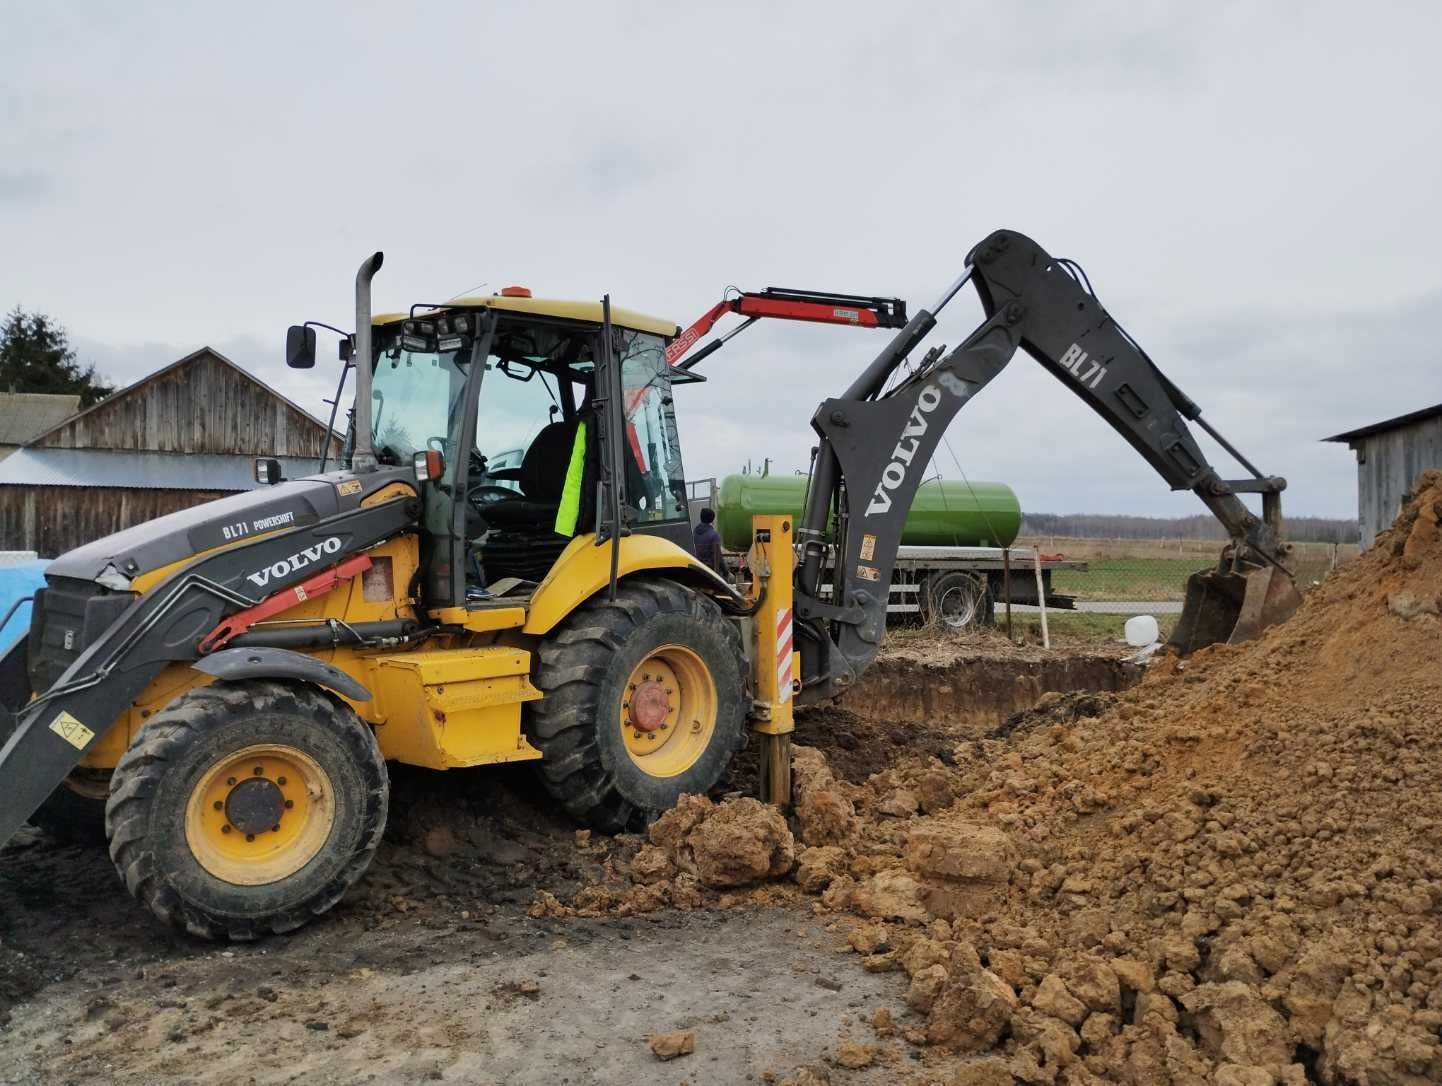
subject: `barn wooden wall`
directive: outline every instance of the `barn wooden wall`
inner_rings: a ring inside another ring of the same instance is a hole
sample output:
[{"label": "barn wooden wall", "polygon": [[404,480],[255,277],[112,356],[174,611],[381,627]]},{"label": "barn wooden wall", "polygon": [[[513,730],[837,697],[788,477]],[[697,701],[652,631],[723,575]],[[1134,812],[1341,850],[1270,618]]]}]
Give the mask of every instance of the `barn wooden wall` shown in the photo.
[{"label": "barn wooden wall", "polygon": [[36,551],[42,558],[52,558],[90,541],[145,521],[227,495],[228,491],[206,491],[30,486],[0,486],[0,550]]},{"label": "barn wooden wall", "polygon": [[1371,547],[1377,533],[1390,526],[1400,511],[1404,494],[1409,492],[1417,477],[1423,470],[1442,467],[1442,417],[1434,417],[1352,441],[1349,445],[1357,452],[1359,507],[1362,546]]},{"label": "barn wooden wall", "polygon": [[159,373],[129,391],[104,402],[98,409],[80,416],[42,440],[39,445],[72,448],[138,449],[182,453],[219,453],[320,458],[325,438],[324,428],[253,379],[207,353],[190,364]]}]

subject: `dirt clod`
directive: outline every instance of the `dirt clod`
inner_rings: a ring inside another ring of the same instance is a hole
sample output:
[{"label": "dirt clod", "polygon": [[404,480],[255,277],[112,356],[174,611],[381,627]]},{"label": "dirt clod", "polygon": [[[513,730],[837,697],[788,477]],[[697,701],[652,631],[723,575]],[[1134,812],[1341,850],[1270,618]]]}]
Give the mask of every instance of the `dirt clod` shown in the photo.
[{"label": "dirt clod", "polygon": [[661,1061],[668,1061],[694,1052],[696,1044],[696,1032],[688,1030],[661,1034],[650,1034],[646,1039],[653,1054]]}]

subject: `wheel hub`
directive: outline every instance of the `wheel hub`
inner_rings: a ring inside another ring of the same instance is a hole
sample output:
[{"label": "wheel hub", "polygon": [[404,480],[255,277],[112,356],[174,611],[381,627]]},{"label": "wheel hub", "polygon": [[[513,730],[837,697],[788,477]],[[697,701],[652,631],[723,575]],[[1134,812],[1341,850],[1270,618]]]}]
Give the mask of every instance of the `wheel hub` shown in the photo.
[{"label": "wheel hub", "polygon": [[195,781],[185,808],[186,841],[195,860],[210,875],[234,885],[262,885],[276,882],[305,867],[324,847],[337,817],[334,785],[317,760],[303,750],[283,743],[262,743],[249,746],[216,759]]},{"label": "wheel hub", "polygon": [[230,792],[225,801],[225,813],[230,824],[241,833],[253,835],[271,831],[279,825],[284,811],[285,797],[276,783],[266,778],[253,776],[238,783]]},{"label": "wheel hub", "polygon": [[633,668],[622,693],[616,719],[628,756],[650,776],[664,778],[685,772],[703,756],[714,732],[717,715],[717,688],[707,666],[692,648],[674,644],[661,645]]},{"label": "wheel hub", "polygon": [[640,683],[631,695],[628,711],[631,723],[638,730],[646,733],[655,732],[665,724],[670,708],[668,694],[662,683],[652,680]]}]

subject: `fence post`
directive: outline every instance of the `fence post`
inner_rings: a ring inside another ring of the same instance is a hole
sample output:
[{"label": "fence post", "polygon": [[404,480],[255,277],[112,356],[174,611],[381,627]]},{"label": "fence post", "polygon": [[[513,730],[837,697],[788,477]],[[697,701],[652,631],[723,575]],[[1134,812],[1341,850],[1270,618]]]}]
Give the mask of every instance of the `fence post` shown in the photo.
[{"label": "fence post", "polygon": [[1010,547],[1003,549],[1004,571],[1004,590],[1006,625],[1006,633],[1009,640],[1013,639],[1010,575]]},{"label": "fence post", "polygon": [[1039,551],[1033,548],[1033,556],[1035,577],[1044,649],[1049,651],[1050,647],[1046,601],[1043,586],[1043,577]]}]

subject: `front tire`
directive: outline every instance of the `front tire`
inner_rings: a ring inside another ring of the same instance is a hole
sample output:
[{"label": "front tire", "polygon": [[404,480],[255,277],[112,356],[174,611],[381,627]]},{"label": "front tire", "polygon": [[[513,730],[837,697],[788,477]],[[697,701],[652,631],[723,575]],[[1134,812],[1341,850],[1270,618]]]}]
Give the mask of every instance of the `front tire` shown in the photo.
[{"label": "front tire", "polygon": [[673,581],[635,580],[621,583],[613,603],[604,592],[581,606],[539,648],[537,683],[545,697],[526,706],[530,739],[545,754],[539,770],[544,784],[574,818],[604,833],[641,829],[658,812],[673,806],[683,793],[704,794],[721,780],[744,742],[749,686],[740,633],[711,600]]},{"label": "front tire", "polygon": [[202,937],[241,940],[293,930],[332,907],[368,867],[384,828],[388,797],[386,768],[372,732],[348,707],[312,686],[274,681],[218,682],[188,691],[145,725],[115,769],[105,816],[111,857],[131,894],[164,923]]}]

